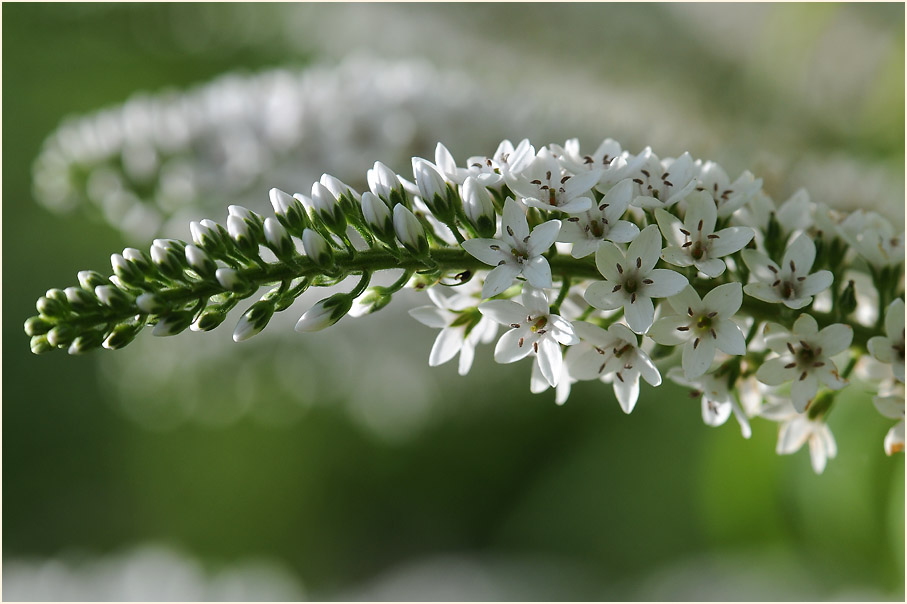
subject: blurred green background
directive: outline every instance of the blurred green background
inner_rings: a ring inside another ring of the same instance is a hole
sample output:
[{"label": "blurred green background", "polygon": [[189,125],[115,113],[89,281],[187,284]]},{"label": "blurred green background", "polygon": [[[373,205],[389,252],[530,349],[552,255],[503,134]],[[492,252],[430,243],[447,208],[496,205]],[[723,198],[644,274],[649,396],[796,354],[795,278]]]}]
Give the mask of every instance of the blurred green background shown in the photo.
[{"label": "blurred green background", "polygon": [[[776,425],[755,419],[753,439],[745,442],[732,422],[715,430],[702,425],[698,403],[672,384],[644,391],[632,416],[622,414],[607,385],[580,383],[564,408],[553,405],[553,393],[528,394],[529,365],[496,366],[483,348],[469,377],[459,378],[451,365],[430,370],[426,360],[435,332],[409,322],[404,309],[425,299],[413,296],[369,318],[343,321],[334,331],[303,337],[290,331],[289,315],[247,345],[232,345],[229,332],[159,339],[146,335],[122,353],[31,355],[21,326],[45,288],[71,285],[79,269],[108,270],[110,253],[135,244],[88,213],[54,214],[33,202],[30,168],[44,140],[64,117],[123,102],[135,91],[191,86],[228,71],[333,62],[357,47],[389,57],[426,57],[441,69],[457,68],[498,89],[530,90],[534,102],[583,117],[552,115],[536,130],[593,144],[611,134],[633,152],[650,143],[663,156],[684,151],[718,160],[734,178],[745,167],[766,178],[766,190],[781,201],[803,184],[840,207],[872,207],[902,222],[904,171],[904,7],[900,5],[228,5],[3,5],[3,534],[4,598],[76,599],[72,593],[155,600],[181,575],[177,600],[226,594],[236,599],[539,599],[902,600],[904,596],[904,457],[885,458],[881,442],[891,423],[875,412],[868,389],[856,384],[829,418],[840,452],[821,476],[813,475],[805,449],[792,457],[775,456]],[[450,133],[457,157],[494,150],[476,149]],[[99,591],[105,581],[134,591]]]}]

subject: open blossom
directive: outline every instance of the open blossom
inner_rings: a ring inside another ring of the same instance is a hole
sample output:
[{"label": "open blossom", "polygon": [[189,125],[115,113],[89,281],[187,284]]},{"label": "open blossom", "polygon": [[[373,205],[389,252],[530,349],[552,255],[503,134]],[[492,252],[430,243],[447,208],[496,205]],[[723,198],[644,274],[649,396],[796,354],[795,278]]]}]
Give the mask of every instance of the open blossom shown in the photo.
[{"label": "open blossom", "polygon": [[871,211],[857,210],[849,215],[839,226],[839,232],[847,242],[855,248],[859,254],[874,266],[879,267],[903,263],[905,255],[905,235],[903,231],[898,234],[892,222],[879,214]]},{"label": "open blossom", "polygon": [[816,255],[815,245],[806,234],[801,233],[788,245],[780,266],[763,254],[754,250],[743,250],[742,255],[744,261],[756,281],[744,286],[744,292],[753,297],[767,302],[782,303],[789,308],[798,309],[810,304],[814,296],[828,288],[833,282],[833,274],[826,269],[810,274]]},{"label": "open blossom", "polygon": [[548,298],[543,290],[524,285],[521,298],[522,304],[509,300],[493,300],[482,303],[478,308],[483,315],[499,323],[513,328],[500,337],[494,352],[494,359],[500,363],[510,363],[534,354],[538,369],[551,386],[556,386],[562,370],[563,356],[560,345],[570,345],[580,342],[571,323],[558,315],[550,313]]},{"label": "open blossom", "polygon": [[422,324],[441,330],[433,345],[429,357],[429,366],[436,366],[446,363],[459,354],[458,374],[464,375],[468,373],[472,365],[477,344],[492,342],[497,334],[497,324],[480,314],[476,308],[477,299],[467,293],[459,293],[447,298],[438,292],[438,288],[430,288],[426,291],[434,306],[422,306],[410,310],[410,315]]},{"label": "open blossom", "polygon": [[799,450],[804,444],[808,443],[812,467],[816,474],[823,473],[828,459],[836,457],[837,449],[833,435],[822,417],[812,418],[796,411],[790,401],[785,400],[764,405],[760,416],[780,423],[776,452],[780,455],[792,454]]},{"label": "open blossom", "polygon": [[716,232],[715,228],[718,212],[713,199],[703,192],[696,192],[687,197],[687,209],[683,222],[675,216],[660,208],[655,209],[656,220],[669,244],[663,251],[664,261],[677,266],[688,266],[695,265],[698,270],[710,277],[718,277],[725,271],[726,263],[721,258],[740,250],[752,240],[755,234],[752,228],[739,226],[725,228]]},{"label": "open blossom", "polygon": [[668,298],[668,303],[675,313],[656,320],[648,332],[649,337],[661,344],[671,346],[683,343],[682,364],[683,372],[688,380],[701,376],[708,370],[718,349],[729,355],[746,355],[746,341],[739,327],[731,319],[738,311],[742,303],[742,290],[739,283],[734,282],[715,287],[701,299],[690,285],[677,294]]},{"label": "open blossom", "polygon": [[[579,380],[570,373],[570,367],[573,361],[590,347],[588,343],[581,342],[567,348],[561,368],[560,374],[557,376],[555,390],[555,403],[560,406],[566,402],[571,392],[572,385]],[[530,382],[530,390],[534,395],[548,390],[551,386],[540,370],[540,366],[536,363],[532,367]]]},{"label": "open blossom", "polygon": [[625,179],[610,189],[599,204],[584,213],[567,218],[562,224],[558,238],[558,242],[573,243],[571,254],[574,258],[582,258],[595,252],[602,241],[609,240],[618,243],[628,243],[640,232],[638,226],[628,221],[620,220],[626,211],[632,196],[632,181]]},{"label": "open blossom", "polygon": [[714,373],[706,374],[694,379],[688,379],[681,368],[674,367],[669,370],[667,377],[678,384],[692,388],[690,395],[693,399],[701,397],[701,411],[704,424],[714,427],[723,425],[732,413],[738,422],[744,438],[750,438],[752,433],[750,425],[746,415],[728,386],[728,379],[726,375],[719,376]]},{"label": "open blossom", "polygon": [[567,140],[563,147],[556,145],[551,145],[552,152],[564,168],[575,174],[592,171],[600,174],[597,189],[604,192],[611,186],[639,168],[647,158],[643,155],[633,156],[628,151],[622,151],[620,144],[612,139],[606,138],[592,154],[581,153],[579,140],[575,138]]},{"label": "open blossom", "polygon": [[534,157],[535,151],[528,139],[524,139],[514,147],[510,140],[505,139],[500,143],[492,156],[472,156],[467,159],[465,169],[457,168],[448,158],[439,156],[436,151],[436,161],[444,174],[448,179],[457,182],[460,178],[464,183],[467,176],[472,176],[481,186],[499,190],[504,182],[504,176],[510,171],[512,163],[521,163],[524,157]]},{"label": "open blossom", "polygon": [[709,193],[717,207],[718,216],[724,218],[729,216],[744,205],[749,198],[757,193],[761,188],[762,180],[755,178],[753,174],[745,170],[736,181],[731,183],[727,174],[720,165],[712,161],[705,161],[697,160],[694,165],[694,171],[698,172],[698,179],[697,190]]},{"label": "open blossom", "polygon": [[886,336],[875,336],[868,341],[869,352],[879,361],[886,364],[890,364],[895,377],[903,383],[905,378],[905,305],[903,299],[897,299],[889,305],[886,311],[884,323]]},{"label": "open blossom", "polygon": [[512,171],[505,175],[508,186],[521,197],[526,205],[545,210],[556,210],[571,214],[575,214],[587,211],[594,205],[591,190],[597,183],[601,174],[597,171],[585,171],[575,175],[564,174],[558,161],[547,148],[542,148],[534,158],[527,164],[525,159],[522,163],[526,166],[518,165],[512,166]]},{"label": "open blossom", "polygon": [[638,187],[632,205],[645,208],[664,208],[672,206],[680,201],[693,191],[697,183],[694,171],[693,160],[688,152],[675,159],[661,160],[647,147],[642,153],[644,160],[638,170],[628,175]]},{"label": "open blossom", "polygon": [[788,331],[782,326],[775,323],[767,323],[764,329],[766,343],[770,349],[781,356],[766,361],[756,372],[757,379],[770,386],[776,386],[792,381],[790,397],[794,407],[798,413],[803,413],[816,395],[820,382],[832,390],[842,389],[847,383],[840,375],[831,357],[850,347],[854,331],[849,325],[833,324],[819,331],[817,322],[811,315],[801,314],[794,324],[792,331]]},{"label": "open blossom", "polygon": [[629,245],[626,254],[611,242],[602,242],[596,253],[596,266],[605,279],[591,284],[583,295],[590,305],[603,310],[611,310],[623,307],[628,326],[637,333],[645,333],[654,320],[654,306],[651,298],[662,298],[676,294],[688,283],[687,278],[672,270],[654,268],[661,254],[661,235],[656,225],[648,225]]},{"label": "open blossom", "polygon": [[570,361],[570,375],[580,380],[599,379],[612,382],[615,395],[624,413],[631,413],[638,399],[640,377],[653,386],[659,386],[662,380],[659,371],[646,353],[640,349],[637,336],[624,325],[617,323],[613,324],[606,330],[590,323],[580,321],[573,323],[576,332],[586,345],[590,343],[591,347],[581,351]]},{"label": "open blossom", "polygon": [[905,404],[904,387],[903,383],[893,383],[888,387],[882,389],[878,395],[873,398],[873,402],[878,411],[885,417],[899,420],[886,434],[883,445],[886,454],[890,456],[895,453],[904,451],[905,443]]},{"label": "open blossom", "polygon": [[506,290],[517,276],[522,275],[536,288],[544,288],[551,287],[551,271],[547,259],[541,255],[553,245],[561,226],[560,220],[551,220],[537,226],[530,232],[527,219],[520,205],[509,197],[504,204],[502,223],[502,239],[470,239],[462,243],[462,247],[470,254],[482,262],[496,267],[486,276],[482,292],[483,298],[490,298]]}]

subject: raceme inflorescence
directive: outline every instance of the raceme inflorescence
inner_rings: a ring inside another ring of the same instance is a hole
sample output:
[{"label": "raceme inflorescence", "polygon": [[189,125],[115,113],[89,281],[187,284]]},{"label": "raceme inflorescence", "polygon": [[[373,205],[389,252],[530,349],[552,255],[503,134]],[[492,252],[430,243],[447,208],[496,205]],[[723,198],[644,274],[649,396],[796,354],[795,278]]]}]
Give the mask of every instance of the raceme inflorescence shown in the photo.
[{"label": "raceme inflorescence", "polygon": [[[888,455],[904,449],[904,235],[878,214],[861,210],[845,215],[811,200],[803,190],[777,205],[749,171],[732,181],[718,163],[693,159],[689,153],[662,160],[649,148],[633,155],[609,138],[590,154],[574,139],[536,149],[529,141],[503,141],[491,155],[471,157],[461,164],[439,143],[433,161],[412,159],[412,181],[377,161],[367,175],[369,191],[360,193],[328,174],[312,185],[310,195],[270,190],[274,216],[264,217],[241,206],[231,205],[225,225],[207,219],[190,224],[191,242],[158,238],[147,252],[130,247],[111,257],[113,276],[80,271],[77,286],[48,290],[25,326],[34,353],[66,348],[73,355],[98,347],[117,349],[128,344],[148,325],[157,336],[215,329],[240,302],[255,296],[233,329],[234,341],[250,339],[309,288],[338,286],[350,276],[356,285],[322,299],[302,314],[295,327],[301,332],[325,329],[349,314],[356,316],[381,310],[403,288],[426,290],[431,303],[410,311],[418,322],[440,331],[428,357],[432,367],[457,358],[461,376],[472,367],[476,346],[494,343],[494,360],[502,364],[532,357],[531,392],[555,388],[555,402],[563,405],[577,380],[599,380],[611,385],[621,409],[630,414],[639,398],[640,378],[654,387],[662,383],[662,371],[700,400],[704,423],[718,427],[733,414],[745,438],[751,434],[749,419],[757,416],[780,422],[777,453],[792,453],[808,442],[814,471],[821,472],[837,447],[825,420],[856,369],[873,365],[874,405],[884,416],[899,420],[883,440]],[[374,274],[394,270],[399,278],[389,285],[371,285]]]}]

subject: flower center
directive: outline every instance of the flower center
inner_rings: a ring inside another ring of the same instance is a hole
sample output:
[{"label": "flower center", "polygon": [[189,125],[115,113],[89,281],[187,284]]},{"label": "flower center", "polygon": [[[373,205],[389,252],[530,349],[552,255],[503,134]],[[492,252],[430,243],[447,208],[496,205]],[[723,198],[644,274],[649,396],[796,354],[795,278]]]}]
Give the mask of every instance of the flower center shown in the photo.
[{"label": "flower center", "polygon": [[544,333],[543,329],[547,324],[548,320],[546,316],[542,316],[530,327],[531,331],[534,332]]},{"label": "flower center", "polygon": [[637,280],[635,276],[631,276],[626,279],[623,284],[623,287],[626,292],[632,294],[637,292],[639,285]]}]

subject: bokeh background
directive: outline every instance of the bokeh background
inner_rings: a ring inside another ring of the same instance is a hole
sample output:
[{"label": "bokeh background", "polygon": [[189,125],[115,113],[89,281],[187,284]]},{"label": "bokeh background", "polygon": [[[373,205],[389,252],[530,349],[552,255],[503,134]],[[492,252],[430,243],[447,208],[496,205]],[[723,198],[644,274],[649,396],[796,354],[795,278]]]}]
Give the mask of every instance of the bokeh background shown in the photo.
[{"label": "bokeh background", "polygon": [[[777,425],[755,419],[753,438],[745,442],[732,422],[715,430],[701,424],[699,404],[674,385],[644,390],[634,414],[624,416],[606,385],[580,383],[565,407],[554,406],[552,393],[528,394],[529,365],[496,366],[483,348],[469,377],[459,378],[452,365],[429,369],[426,356],[436,332],[410,321],[405,310],[425,300],[410,294],[375,316],[345,320],[327,332],[301,336],[290,328],[311,298],[303,299],[250,342],[233,345],[229,329],[160,339],[145,335],[124,351],[33,356],[20,326],[46,288],[73,284],[78,269],[108,270],[109,254],[128,245],[145,246],[156,233],[188,238],[188,219],[224,219],[228,202],[264,210],[271,185],[302,192],[325,170],[361,188],[365,170],[376,158],[403,172],[412,154],[430,157],[439,138],[459,157],[492,152],[500,137],[556,143],[577,135],[586,146],[612,135],[634,153],[649,144],[663,157],[684,152],[719,161],[733,177],[748,167],[778,201],[805,185],[815,200],[846,209],[869,207],[904,222],[904,6],[891,4],[727,5],[352,5],[7,5],[3,16],[3,599],[387,599],[904,600],[904,457],[885,458],[881,442],[891,422],[875,413],[868,388],[854,385],[829,417],[840,451],[821,477],[813,475],[806,450],[788,458],[774,455]],[[101,108],[144,115],[178,103],[190,104],[200,124],[207,109],[230,106],[229,118],[201,126],[184,148],[145,144],[152,134],[134,135],[130,152],[103,154],[91,128],[70,127],[58,155],[41,146],[70,115],[85,123]],[[54,175],[64,168],[77,176],[62,184]]]}]

